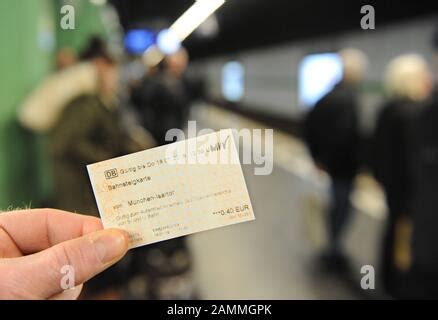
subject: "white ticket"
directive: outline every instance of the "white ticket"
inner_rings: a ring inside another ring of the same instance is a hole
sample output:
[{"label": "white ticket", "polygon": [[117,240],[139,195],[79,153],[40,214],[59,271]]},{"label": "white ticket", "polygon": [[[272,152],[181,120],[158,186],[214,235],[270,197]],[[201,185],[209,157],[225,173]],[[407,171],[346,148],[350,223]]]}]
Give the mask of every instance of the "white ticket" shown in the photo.
[{"label": "white ticket", "polygon": [[104,228],[119,228],[129,232],[131,248],[215,228],[230,225],[255,219],[252,207],[240,164],[235,138],[232,129],[228,129],[190,139],[112,159],[89,165],[87,167]]}]

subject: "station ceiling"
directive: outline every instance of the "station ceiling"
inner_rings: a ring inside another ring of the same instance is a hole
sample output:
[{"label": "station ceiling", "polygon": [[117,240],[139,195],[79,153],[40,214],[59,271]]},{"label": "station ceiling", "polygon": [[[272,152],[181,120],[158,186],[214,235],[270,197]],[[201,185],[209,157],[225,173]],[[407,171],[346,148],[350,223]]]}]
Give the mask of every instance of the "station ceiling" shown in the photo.
[{"label": "station ceiling", "polygon": [[[360,22],[362,15],[360,11],[361,5],[370,4],[374,6],[376,17],[376,29],[388,23],[424,16],[437,15],[438,26],[438,1],[422,0],[376,0],[372,1],[356,0],[226,0],[225,4],[217,11],[216,15],[219,27],[219,33],[213,38],[209,39],[198,37],[194,34],[185,40],[185,45],[189,50],[192,58],[197,58],[226,53],[237,52],[241,50],[289,41],[321,36],[351,29],[360,29]],[[110,0],[119,13],[122,25],[125,30],[141,27],[159,29],[167,27],[195,2],[193,0]]]}]

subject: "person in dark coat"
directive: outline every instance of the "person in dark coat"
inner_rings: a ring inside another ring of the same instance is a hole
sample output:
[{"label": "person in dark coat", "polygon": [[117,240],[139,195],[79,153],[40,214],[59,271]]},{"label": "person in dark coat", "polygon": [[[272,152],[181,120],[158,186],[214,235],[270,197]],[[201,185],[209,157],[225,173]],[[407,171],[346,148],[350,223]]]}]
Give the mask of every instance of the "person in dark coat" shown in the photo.
[{"label": "person in dark coat", "polygon": [[[410,219],[413,209],[412,201],[415,190],[413,166],[414,147],[414,123],[423,103],[428,97],[430,91],[427,86],[430,77],[427,65],[423,58],[414,54],[406,54],[395,58],[388,66],[386,73],[386,87],[389,98],[382,108],[378,119],[373,141],[373,156],[372,167],[375,178],[383,186],[389,211],[386,222],[381,253],[381,266],[380,271],[383,284],[387,293],[395,297],[402,296],[403,285],[409,265],[409,258],[409,231],[411,227]],[[404,230],[408,230],[407,234]]]},{"label": "person in dark coat", "polygon": [[[189,116],[189,110],[192,100],[198,97],[192,89],[191,83],[185,75],[188,62],[188,56],[186,50],[182,49],[177,52],[166,57],[159,66],[150,69],[137,88],[133,88],[131,100],[140,116],[144,128],[150,132],[159,146],[172,142],[165,139],[167,131],[174,128],[184,130]],[[142,251],[140,255],[134,258],[134,263],[138,270],[144,270],[148,285],[147,290],[148,297],[152,299],[190,299],[196,297],[196,290],[192,277],[192,256],[186,241],[186,237],[180,237],[175,239],[149,245]]]},{"label": "person in dark coat", "polygon": [[417,139],[416,150],[414,156],[416,191],[414,201],[412,220],[413,225],[411,250],[412,252],[412,266],[409,273],[410,286],[411,290],[408,294],[407,298],[421,299],[438,299],[438,277],[437,273],[438,267],[438,228],[438,196],[437,196],[438,184],[438,93],[434,93],[432,99],[420,113],[417,119],[415,127],[415,131]]},{"label": "person in dark coat", "polygon": [[[438,219],[438,122],[438,89],[435,83],[435,87],[427,104],[421,111],[415,122],[415,137],[414,166],[416,193],[415,191],[412,219],[413,226],[412,241],[412,266],[409,273],[410,287],[408,298],[425,299],[438,299]],[[435,36],[434,43],[436,59],[438,60],[438,27]],[[424,86],[428,88],[427,82]]]},{"label": "person in dark coat", "polygon": [[132,102],[140,115],[144,128],[151,132],[152,135],[159,145],[170,143],[165,138],[167,131],[174,128],[183,130],[187,126],[187,122],[189,117],[190,104],[202,95],[202,83],[186,76],[186,70],[188,62],[188,55],[185,49],[181,49],[173,54],[165,57],[160,65],[151,69],[138,86],[132,93]]},{"label": "person in dark coat", "polygon": [[319,100],[307,116],[305,123],[305,138],[315,163],[319,168],[324,170],[331,176],[331,201],[328,213],[328,229],[329,241],[327,252],[323,255],[324,261],[330,267],[336,269],[346,267],[346,260],[341,245],[341,237],[351,211],[350,196],[354,179],[358,170],[358,148],[359,144],[358,113],[358,85],[362,80],[366,63],[366,59],[362,52],[355,49],[346,49],[339,52],[343,63],[343,79],[325,96]]}]

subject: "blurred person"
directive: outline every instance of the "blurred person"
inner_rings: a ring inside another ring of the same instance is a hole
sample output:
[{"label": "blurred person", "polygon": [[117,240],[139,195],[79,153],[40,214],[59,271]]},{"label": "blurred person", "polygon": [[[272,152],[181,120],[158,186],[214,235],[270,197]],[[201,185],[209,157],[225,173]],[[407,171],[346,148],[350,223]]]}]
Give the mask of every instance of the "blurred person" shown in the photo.
[{"label": "blurred person", "polygon": [[158,145],[161,145],[163,140],[160,128],[160,124],[158,115],[159,113],[156,106],[155,100],[157,99],[157,90],[158,92],[160,74],[162,71],[162,64],[154,66],[144,66],[145,70],[142,78],[135,82],[132,82],[129,88],[130,92],[129,100],[138,115],[140,124],[151,133]]},{"label": "blurred person", "polygon": [[[188,54],[184,48],[173,54],[165,57],[160,64],[152,67],[148,66],[145,76],[137,87],[133,89],[131,100],[141,116],[142,122],[145,128],[150,131],[159,145],[163,145],[171,142],[165,140],[166,133],[169,129],[178,128],[183,130],[187,124],[188,115],[191,101],[198,96],[193,93],[190,80],[185,75],[188,63]],[[133,259],[137,270],[146,270],[147,296],[152,299],[191,299],[196,297],[192,276],[192,258],[184,236],[148,246],[138,255]]]},{"label": "blurred person", "polygon": [[386,291],[394,297],[403,297],[402,290],[408,289],[402,287],[405,282],[406,272],[410,266],[410,232],[411,226],[410,217],[412,213],[412,198],[414,191],[414,178],[412,158],[413,154],[414,122],[418,113],[431,92],[432,84],[431,75],[426,61],[420,56],[416,54],[406,54],[394,58],[389,64],[386,70],[385,85],[389,100],[383,106],[379,115],[373,141],[373,174],[384,189],[389,212],[384,233],[381,256],[381,269],[382,281]]},{"label": "blurred person", "polygon": [[[52,124],[48,133],[52,160],[55,193],[54,206],[64,210],[98,216],[98,211],[86,169],[86,165],[141,150],[145,146],[140,146],[130,133],[123,130],[118,105],[117,95],[118,85],[118,67],[116,62],[107,50],[105,42],[99,38],[92,38],[80,56],[81,60],[90,63],[96,72],[96,90],[92,92],[87,92],[74,97],[66,106],[62,107],[56,121]],[[131,276],[130,270],[132,253],[118,264],[93,279],[84,293],[84,298],[114,299],[123,297],[123,289]]]},{"label": "blurred person", "polygon": [[[34,209],[6,212],[0,213],[0,299],[76,299],[81,292],[84,283],[122,258],[128,249],[128,237],[124,231],[116,229],[109,229],[103,230],[100,219],[53,209]],[[66,274],[63,269],[66,265],[74,268],[69,272],[74,272],[74,283],[69,283],[75,287],[67,290],[62,285]]]},{"label": "blurred person", "polygon": [[[167,76],[176,82],[180,82],[182,89],[187,100],[184,105],[182,105],[181,123],[183,123],[182,129],[187,122],[189,116],[191,103],[195,100],[203,98],[205,89],[203,80],[193,74],[189,75],[187,71],[189,62],[189,56],[186,48],[182,48],[174,54],[167,56],[164,60],[164,67]],[[180,92],[181,97],[183,96]]]},{"label": "blurred person", "polygon": [[162,62],[157,66],[150,68],[138,87],[133,90],[132,95],[132,102],[141,116],[144,127],[150,131],[159,145],[170,143],[165,138],[166,132],[171,128],[185,129],[189,115],[190,106],[194,99],[198,99],[202,94],[202,82],[196,79],[190,78],[186,74],[189,58],[187,51],[182,47],[176,53],[166,56]]},{"label": "blurred person", "polygon": [[180,122],[178,128],[184,129],[188,119],[190,105],[192,102],[192,98],[186,72],[188,67],[189,59],[188,53],[186,49],[182,48],[173,54],[165,57],[164,62],[164,75],[165,85],[168,91],[174,96],[174,100],[183,99],[178,110],[178,118],[176,119],[176,123]]},{"label": "blurred person", "polygon": [[52,72],[47,78],[42,80],[23,101],[21,106],[17,110],[17,119],[21,126],[27,131],[32,134],[32,141],[38,144],[39,149],[43,148],[43,152],[35,154],[35,161],[38,167],[45,169],[37,171],[40,176],[40,184],[36,190],[41,193],[41,197],[37,197],[39,203],[46,207],[53,207],[53,184],[51,172],[51,159],[48,150],[48,135],[50,131],[58,121],[65,107],[74,99],[78,96],[88,94],[94,94],[97,90],[97,74],[96,69],[92,63],[83,61],[77,62],[71,50],[67,48],[63,48],[58,53],[55,61],[57,69]]},{"label": "blurred person", "polygon": [[98,211],[96,206],[86,170],[86,165],[92,163],[122,155],[133,150],[127,150],[126,142],[129,141],[120,126],[116,105],[117,75],[117,65],[106,49],[104,42],[97,38],[93,38],[81,56],[81,61],[89,61],[95,67],[97,87],[95,92],[82,94],[75,97],[64,107],[57,121],[51,128],[49,134],[49,143],[53,159],[55,188],[56,192],[55,207],[74,212],[80,212],[97,215]]},{"label": "blurred person", "polygon": [[312,156],[317,167],[327,172],[331,178],[331,198],[327,216],[328,246],[322,256],[322,262],[329,270],[338,271],[345,271],[349,265],[342,248],[341,239],[351,211],[350,195],[353,186],[353,182],[358,170],[358,149],[359,141],[358,116],[358,87],[364,77],[367,61],[365,55],[357,49],[349,48],[339,51],[343,67],[343,76],[341,81],[326,95],[318,101],[312,110],[308,113],[304,126],[305,137]]},{"label": "blurred person", "polygon": [[79,96],[96,94],[98,86],[98,78],[96,65],[89,61],[81,61],[76,64],[58,71],[52,74],[46,79],[42,81],[24,101],[18,112],[18,120],[24,127],[37,134],[48,134],[59,120],[64,109],[71,101]]},{"label": "blurred person", "polygon": [[[437,214],[438,202],[437,192],[438,188],[438,92],[436,83],[430,100],[421,111],[415,124],[415,135],[416,139],[415,144],[414,161],[416,190],[414,200],[412,219],[413,223],[412,246],[412,266],[410,272],[411,288],[409,298],[432,299],[438,299],[438,277],[437,273],[438,267],[438,231],[438,216]],[[435,61],[437,67],[438,65],[438,26],[434,34],[433,45],[435,53]]]}]

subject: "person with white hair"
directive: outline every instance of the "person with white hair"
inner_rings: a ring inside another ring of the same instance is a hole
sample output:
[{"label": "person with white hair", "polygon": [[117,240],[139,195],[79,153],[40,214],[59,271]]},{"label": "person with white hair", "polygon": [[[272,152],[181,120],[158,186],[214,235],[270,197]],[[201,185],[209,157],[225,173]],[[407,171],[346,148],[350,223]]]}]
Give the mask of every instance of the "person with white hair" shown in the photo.
[{"label": "person with white hair", "polygon": [[329,93],[319,100],[307,116],[304,126],[305,137],[312,156],[316,165],[327,172],[331,178],[331,202],[328,211],[328,221],[327,226],[329,238],[328,247],[322,255],[322,264],[330,271],[348,271],[348,262],[341,244],[341,239],[349,218],[351,211],[350,194],[353,187],[353,182],[359,167],[358,155],[360,140],[358,126],[358,87],[364,78],[367,62],[365,54],[355,48],[347,48],[339,52],[343,67],[343,78]]},{"label": "person with white hair", "polygon": [[386,195],[386,200],[389,211],[384,232],[381,256],[381,269],[382,281],[387,293],[395,297],[403,297],[401,290],[406,273],[410,266],[409,242],[410,218],[412,211],[412,201],[414,193],[414,176],[412,158],[414,151],[414,136],[413,127],[416,116],[421,109],[422,105],[430,95],[432,87],[432,78],[426,61],[419,54],[403,54],[393,59],[387,66],[384,79],[384,84],[388,98],[380,112],[373,140],[373,147],[372,164],[374,175],[383,187]]}]

